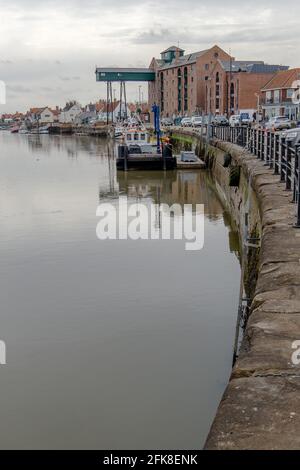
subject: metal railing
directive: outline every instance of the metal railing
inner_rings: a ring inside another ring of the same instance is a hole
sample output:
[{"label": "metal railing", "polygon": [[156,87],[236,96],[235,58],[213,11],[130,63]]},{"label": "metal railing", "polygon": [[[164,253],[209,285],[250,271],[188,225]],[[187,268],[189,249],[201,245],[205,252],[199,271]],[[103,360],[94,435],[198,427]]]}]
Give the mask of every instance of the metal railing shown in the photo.
[{"label": "metal railing", "polygon": [[211,133],[211,137],[224,141],[239,145],[262,161],[265,165],[274,170],[274,174],[279,176],[281,182],[285,185],[285,189],[292,192],[292,202],[297,204],[297,220],[295,226],[300,229],[300,145],[293,146],[287,142],[279,133],[246,127],[212,126]]}]

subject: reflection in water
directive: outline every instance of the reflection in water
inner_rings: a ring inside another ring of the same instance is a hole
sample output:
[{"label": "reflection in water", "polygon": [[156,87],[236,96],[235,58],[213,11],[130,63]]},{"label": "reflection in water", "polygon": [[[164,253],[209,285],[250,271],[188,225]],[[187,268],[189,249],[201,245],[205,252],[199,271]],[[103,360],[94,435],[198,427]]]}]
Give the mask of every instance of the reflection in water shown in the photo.
[{"label": "reflection in water", "polygon": [[[0,254],[1,258],[0,289],[2,303],[0,319],[1,338],[7,342],[8,364],[1,372],[0,448],[109,448],[196,449],[202,446],[230,374],[239,290],[240,269],[236,255],[237,239],[207,174],[201,171],[147,172],[116,172],[114,146],[105,140],[71,136],[22,136],[0,133]],[[100,242],[96,236],[96,208],[100,201],[117,201],[120,195],[147,203],[205,204],[205,246],[200,252],[186,252],[182,240],[157,241],[129,240]]]}]

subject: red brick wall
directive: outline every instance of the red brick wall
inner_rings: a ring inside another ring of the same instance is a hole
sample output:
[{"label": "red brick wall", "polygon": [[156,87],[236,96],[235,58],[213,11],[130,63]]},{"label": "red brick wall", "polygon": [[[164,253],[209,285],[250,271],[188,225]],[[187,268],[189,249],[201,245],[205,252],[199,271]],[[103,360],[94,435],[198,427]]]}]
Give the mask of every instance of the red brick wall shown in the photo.
[{"label": "red brick wall", "polygon": [[[175,63],[173,68],[158,69],[155,59],[151,62],[150,67],[157,71],[156,82],[149,84],[149,107],[155,102],[161,106],[161,73],[163,76],[163,82],[164,104],[162,112],[162,116],[169,116],[178,115],[178,70],[181,69],[182,81],[182,98],[181,115],[191,115],[205,110],[206,106],[206,86],[208,82],[204,78],[209,77],[218,60],[229,60],[230,56],[218,46],[214,46],[197,59],[195,63],[178,67]],[[184,109],[184,72],[185,66],[187,69],[187,88],[188,92],[187,109]]]}]

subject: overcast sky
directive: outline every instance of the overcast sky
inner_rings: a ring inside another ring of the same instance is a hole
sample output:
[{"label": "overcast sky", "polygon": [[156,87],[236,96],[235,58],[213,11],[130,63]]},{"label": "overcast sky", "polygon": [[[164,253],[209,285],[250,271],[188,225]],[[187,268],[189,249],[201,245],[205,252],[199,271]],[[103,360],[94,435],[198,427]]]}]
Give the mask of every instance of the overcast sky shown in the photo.
[{"label": "overcast sky", "polygon": [[[188,52],[194,52],[217,44],[239,59],[254,59],[300,67],[299,40],[299,28],[300,6],[299,0],[270,0],[246,2],[239,0],[59,0],[0,0],[1,35],[0,40],[0,79],[7,84],[7,105],[0,105],[0,111],[23,111],[32,106],[62,106],[66,100],[75,99],[82,104],[105,97],[104,85],[95,82],[95,66],[148,66],[153,56],[159,57],[159,53],[170,45],[177,44]],[[129,99],[138,100],[138,84],[129,86]],[[146,98],[146,86],[143,94]]]}]

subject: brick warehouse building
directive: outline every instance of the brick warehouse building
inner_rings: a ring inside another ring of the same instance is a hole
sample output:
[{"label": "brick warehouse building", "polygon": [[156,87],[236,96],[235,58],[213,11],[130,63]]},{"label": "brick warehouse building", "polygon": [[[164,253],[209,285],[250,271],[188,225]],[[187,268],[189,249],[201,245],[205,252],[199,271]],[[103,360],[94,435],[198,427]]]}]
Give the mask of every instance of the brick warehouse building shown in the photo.
[{"label": "brick warehouse building", "polygon": [[206,84],[218,60],[229,61],[231,56],[215,44],[212,48],[194,53],[185,55],[183,50],[175,46],[170,47],[161,53],[161,59],[153,58],[149,68],[155,71],[156,81],[149,83],[149,103],[151,107],[155,103],[160,105],[161,109],[161,113],[163,117],[169,117],[189,115],[200,113],[205,110],[206,90]]},{"label": "brick warehouse building", "polygon": [[277,65],[272,65],[266,64],[262,61],[230,61],[218,60],[213,69],[209,79],[206,84],[206,89],[205,112],[214,114],[227,115],[238,114],[241,112],[248,112],[251,114],[258,109],[259,97],[261,89],[279,70],[287,70],[288,67]]}]

